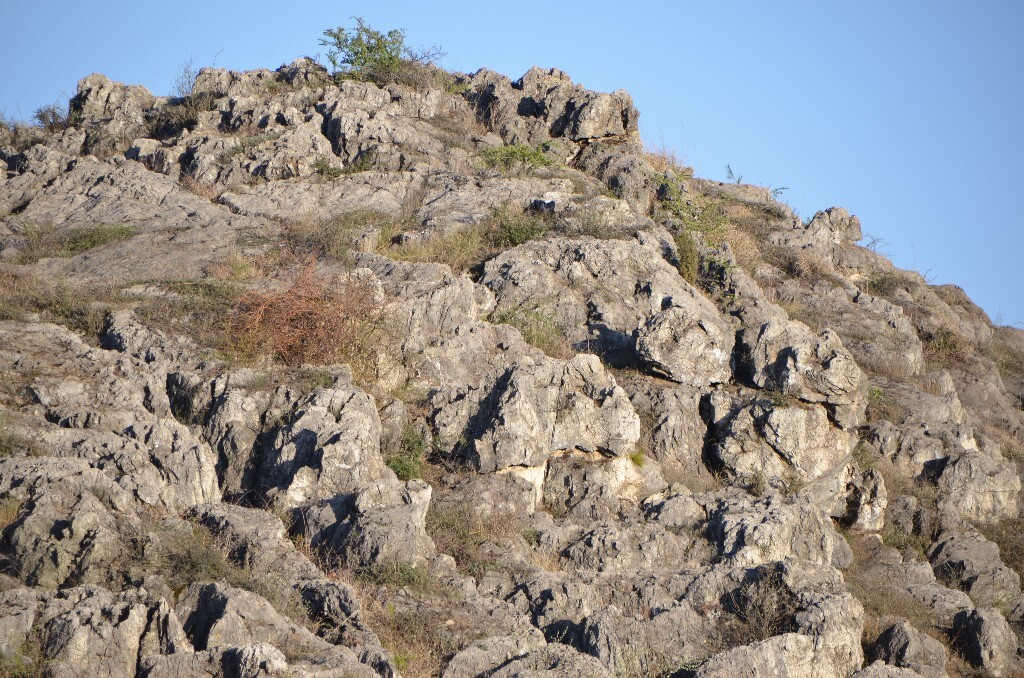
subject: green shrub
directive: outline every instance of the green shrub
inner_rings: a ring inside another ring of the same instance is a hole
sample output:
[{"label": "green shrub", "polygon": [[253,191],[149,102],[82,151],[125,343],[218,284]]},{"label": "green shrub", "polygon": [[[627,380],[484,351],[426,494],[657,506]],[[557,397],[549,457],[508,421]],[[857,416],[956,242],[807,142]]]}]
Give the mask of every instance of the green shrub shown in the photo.
[{"label": "green shrub", "polygon": [[337,178],[345,174],[344,169],[332,166],[329,160],[325,157],[321,157],[314,163],[313,170],[321,177],[327,179]]},{"label": "green shrub", "polygon": [[421,433],[412,424],[407,424],[403,430],[399,450],[395,453],[388,456],[385,461],[386,465],[395,473],[399,480],[406,481],[422,477],[422,464],[426,455],[427,445]]},{"label": "green shrub", "polygon": [[493,211],[495,223],[491,238],[492,243],[499,248],[514,247],[544,235],[551,227],[551,221],[535,214],[524,212],[506,206]]},{"label": "green shrub", "polygon": [[540,149],[531,147],[521,144],[514,144],[504,146],[489,148],[481,152],[480,156],[486,167],[500,170],[505,173],[518,173],[533,170],[553,164],[552,160]]},{"label": "green shrub", "polygon": [[683,230],[676,233],[675,238],[679,258],[677,267],[681,276],[688,282],[692,284],[696,284],[699,270],[699,254],[697,246],[692,234],[689,231]]},{"label": "green shrub", "polygon": [[372,148],[359,152],[340,172],[344,175],[354,174],[369,171],[375,169],[378,163],[378,155],[376,149]]},{"label": "green shrub", "polygon": [[319,44],[328,48],[327,57],[333,69],[333,75],[338,80],[350,79],[371,82],[380,85],[391,83],[418,84],[419,79],[433,80],[438,69],[433,65],[443,54],[439,48],[435,47],[420,51],[409,48],[405,43],[405,30],[394,29],[384,33],[369,27],[361,17],[353,17],[357,26],[352,30],[341,27],[325,30]]}]

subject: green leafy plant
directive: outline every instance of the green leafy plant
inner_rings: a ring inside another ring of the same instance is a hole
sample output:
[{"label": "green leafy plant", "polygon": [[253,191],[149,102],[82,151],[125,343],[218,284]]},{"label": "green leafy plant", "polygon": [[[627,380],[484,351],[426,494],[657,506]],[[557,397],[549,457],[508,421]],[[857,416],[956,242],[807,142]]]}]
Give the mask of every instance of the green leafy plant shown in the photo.
[{"label": "green leafy plant", "polygon": [[32,224],[25,224],[22,229],[22,234],[27,240],[21,251],[17,262],[24,264],[31,264],[43,258],[69,258],[109,243],[127,239],[135,235],[137,231],[132,227],[122,224],[103,224],[75,227],[65,231],[60,231],[50,226],[39,226]]},{"label": "green leafy plant", "polygon": [[321,177],[327,179],[331,179],[340,177],[345,173],[342,168],[334,167],[326,157],[321,157],[314,163],[313,168],[316,173]]},{"label": "green leafy plant", "polygon": [[422,477],[422,465],[427,449],[426,442],[420,432],[413,425],[405,425],[398,451],[388,456],[385,464],[395,473],[399,480],[406,481]]},{"label": "green leafy plant", "polygon": [[376,149],[371,148],[358,153],[342,170],[342,174],[346,175],[369,171],[375,168],[378,162],[378,155]]},{"label": "green leafy plant", "polygon": [[394,29],[384,33],[371,27],[360,17],[352,17],[356,24],[354,29],[339,27],[325,30],[319,44],[328,48],[327,58],[333,69],[336,80],[348,79],[371,82],[380,85],[395,82],[415,84],[416,76],[428,72],[431,76],[437,69],[433,65],[444,54],[438,47],[432,47],[426,50],[413,50],[405,44],[405,30]]},{"label": "green leafy plant", "polygon": [[552,165],[553,161],[539,148],[534,148],[521,144],[513,144],[504,146],[489,148],[482,151],[480,157],[488,168],[498,169],[507,174],[530,171]]}]

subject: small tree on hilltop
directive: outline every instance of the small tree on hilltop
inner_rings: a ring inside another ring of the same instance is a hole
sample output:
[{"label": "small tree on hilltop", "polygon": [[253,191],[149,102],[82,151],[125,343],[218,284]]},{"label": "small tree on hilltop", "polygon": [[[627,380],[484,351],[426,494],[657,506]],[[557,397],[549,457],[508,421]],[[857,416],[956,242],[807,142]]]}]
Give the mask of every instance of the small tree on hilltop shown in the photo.
[{"label": "small tree on hilltop", "polygon": [[341,27],[325,30],[319,44],[330,49],[326,55],[333,69],[335,79],[351,79],[373,82],[379,85],[394,82],[414,81],[407,84],[416,84],[417,77],[435,70],[434,64],[444,53],[437,47],[416,51],[405,45],[405,30],[396,29],[383,33],[368,26],[361,17],[353,17],[357,27],[351,30]]},{"label": "small tree on hilltop", "polygon": [[406,45],[406,32],[398,28],[384,34],[372,28],[360,17],[354,15],[355,29],[340,28],[324,30],[324,37],[318,43],[329,49],[327,54],[336,80],[358,80],[383,85],[390,83],[399,83],[419,87],[428,86],[434,83],[440,70],[434,66],[434,62],[445,54],[437,47],[421,50],[415,50]]}]

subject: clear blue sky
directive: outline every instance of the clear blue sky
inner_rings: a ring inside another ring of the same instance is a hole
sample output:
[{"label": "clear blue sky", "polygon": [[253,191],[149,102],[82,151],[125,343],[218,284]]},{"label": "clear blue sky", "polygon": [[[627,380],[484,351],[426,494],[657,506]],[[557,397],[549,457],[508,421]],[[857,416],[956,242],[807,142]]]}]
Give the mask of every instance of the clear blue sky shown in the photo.
[{"label": "clear blue sky", "polygon": [[886,251],[898,265],[920,271],[935,283],[959,283],[997,322],[1024,324],[1024,213],[1015,200],[1024,193],[1024,1],[986,0],[971,3],[942,0],[790,1],[557,3],[528,0],[513,3],[353,2],[45,2],[5,2],[5,67],[0,80],[0,111],[25,118],[38,106],[74,92],[77,79],[94,71],[165,94],[184,61],[233,68],[276,67],[302,55],[316,55],[321,32],[361,15],[376,29],[405,28],[411,45],[441,45],[447,52],[445,67],[470,72],[485,66],[516,78],[533,65],[559,67],[588,87],[601,90],[628,89],[641,113],[641,129],[648,144],[672,147],[701,176],[723,180],[727,163],[747,182],[788,188],[783,197],[804,216],[833,205],[845,206],[860,217],[865,231],[887,240]]}]

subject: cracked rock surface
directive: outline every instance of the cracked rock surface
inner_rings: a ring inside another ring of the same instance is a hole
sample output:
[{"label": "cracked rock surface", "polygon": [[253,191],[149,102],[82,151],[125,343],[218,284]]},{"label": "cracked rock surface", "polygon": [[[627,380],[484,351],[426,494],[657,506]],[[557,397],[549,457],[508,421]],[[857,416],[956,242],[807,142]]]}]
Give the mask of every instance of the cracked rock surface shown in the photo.
[{"label": "cracked rock surface", "polygon": [[933,285],[863,246],[860,220],[842,207],[826,208],[805,222],[759,186],[717,184],[643,150],[630,95],[589,91],[560,71],[532,68],[517,81],[485,69],[471,75],[426,72],[418,86],[337,80],[308,58],[271,70],[202,69],[187,98],[164,97],[93,74],[80,81],[66,129],[0,129],[0,675],[97,676],[787,676],[791,677],[1021,675],[1024,543],[1018,462],[1024,455],[1024,331],[996,326],[958,287]]}]

